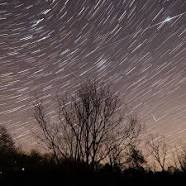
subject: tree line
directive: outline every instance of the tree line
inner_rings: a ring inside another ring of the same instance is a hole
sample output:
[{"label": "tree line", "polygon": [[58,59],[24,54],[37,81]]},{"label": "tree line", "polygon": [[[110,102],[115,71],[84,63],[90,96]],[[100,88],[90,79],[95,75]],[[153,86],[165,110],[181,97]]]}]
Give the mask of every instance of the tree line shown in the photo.
[{"label": "tree line", "polygon": [[[53,170],[60,167],[71,172],[74,170],[98,171],[102,170],[123,171],[131,170],[142,171],[152,171],[149,166],[148,162],[139,146],[140,141],[139,137],[143,130],[143,126],[135,115],[130,114],[123,106],[119,97],[112,88],[112,86],[92,80],[88,80],[79,85],[79,88],[71,94],[61,95],[56,95],[56,113],[54,119],[50,118],[41,99],[35,99],[33,109],[36,126],[38,127],[39,134],[36,138],[47,147],[48,152],[44,155],[34,150],[27,154],[16,148],[14,141],[5,127],[0,126],[0,174],[2,175],[9,171],[14,171],[21,172],[37,170]],[[151,160],[158,169],[157,170],[173,172],[186,172],[186,152],[183,148],[178,154],[173,154],[172,162],[174,165],[168,167],[168,156],[170,156],[168,146],[164,138],[151,136],[146,144],[145,148],[149,152]]]}]

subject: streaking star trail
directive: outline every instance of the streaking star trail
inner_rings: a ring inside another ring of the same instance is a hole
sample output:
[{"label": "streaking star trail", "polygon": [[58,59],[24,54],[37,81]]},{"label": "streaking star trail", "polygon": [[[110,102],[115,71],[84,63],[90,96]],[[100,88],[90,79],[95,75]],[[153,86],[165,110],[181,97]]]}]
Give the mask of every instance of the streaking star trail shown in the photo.
[{"label": "streaking star trail", "polygon": [[36,93],[43,98],[48,106],[47,112],[53,115],[53,99],[57,91],[62,93],[75,90],[80,82],[88,78],[95,78],[113,84],[116,91],[120,93],[122,99],[128,106],[131,111],[137,113],[146,125],[146,133],[158,133],[165,136],[172,145],[180,140],[186,141],[186,52],[186,1],[182,0],[71,0],[0,0],[0,124],[6,126],[18,144],[22,144],[25,149],[30,149],[36,146],[32,131],[37,130],[32,117],[32,98]]}]

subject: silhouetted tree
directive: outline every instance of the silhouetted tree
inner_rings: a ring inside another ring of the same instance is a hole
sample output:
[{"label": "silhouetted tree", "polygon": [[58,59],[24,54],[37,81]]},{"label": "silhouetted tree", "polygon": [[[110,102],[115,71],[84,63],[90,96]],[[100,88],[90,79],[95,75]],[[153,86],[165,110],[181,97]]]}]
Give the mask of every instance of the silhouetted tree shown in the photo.
[{"label": "silhouetted tree", "polygon": [[172,155],[173,156],[173,160],[174,166],[178,169],[179,169],[184,172],[186,172],[186,150],[184,146],[180,145],[178,149],[178,147],[175,147],[175,150]]},{"label": "silhouetted tree", "polygon": [[165,171],[167,158],[168,152],[168,148],[164,137],[160,137],[160,136],[155,138],[154,136],[151,136],[147,143],[147,147],[150,153],[151,158],[154,160],[156,164],[160,167],[162,171]]},{"label": "silhouetted tree", "polygon": [[137,149],[136,145],[132,144],[131,146],[130,144],[129,150],[128,157],[126,161],[130,168],[134,168],[137,169],[142,168],[143,164],[146,163],[145,159],[142,153],[139,149]]},{"label": "silhouetted tree", "polygon": [[16,150],[14,142],[12,138],[5,127],[4,126],[0,126],[0,169],[4,169],[8,167],[13,166],[15,163],[15,156]]},{"label": "silhouetted tree", "polygon": [[[125,145],[123,145],[123,143],[119,144],[117,143],[113,143],[112,146],[109,144],[108,147],[112,147],[112,149],[108,155],[109,159],[109,164],[113,167],[117,167],[122,168],[125,163],[126,165],[126,156],[127,158],[129,157],[129,153],[126,151],[129,151],[132,145],[133,147],[139,133],[142,128],[137,128],[139,130],[135,131],[137,126],[139,127],[137,117],[133,116],[132,115],[129,119],[130,125],[129,131],[127,132],[132,138],[125,139]],[[129,134],[133,131],[134,132],[133,135]],[[139,126],[141,127],[141,125]]]},{"label": "silhouetted tree", "polygon": [[108,162],[111,167],[117,167],[121,168],[123,165],[123,148],[121,147],[117,144],[115,145],[114,146],[113,144],[112,151],[110,151],[109,155],[108,153],[109,162]]},{"label": "silhouetted tree", "polygon": [[14,142],[12,138],[5,127],[4,126],[0,126],[0,153],[5,153],[14,152],[15,150],[15,146]]},{"label": "silhouetted tree", "polygon": [[[58,122],[51,124],[47,118],[45,113],[43,104],[38,100],[34,106],[34,116],[42,131],[44,137],[43,140],[52,151],[57,161],[62,158],[69,158],[77,161],[81,161],[86,163],[92,165],[111,159],[111,154],[117,156],[113,158],[118,158],[124,149],[136,139],[140,132],[141,126],[133,117],[126,116],[125,113],[121,113],[121,105],[119,97],[112,91],[110,86],[93,81],[88,81],[81,84],[73,96],[69,96],[63,97],[57,96]],[[115,154],[116,148],[119,155]]]}]

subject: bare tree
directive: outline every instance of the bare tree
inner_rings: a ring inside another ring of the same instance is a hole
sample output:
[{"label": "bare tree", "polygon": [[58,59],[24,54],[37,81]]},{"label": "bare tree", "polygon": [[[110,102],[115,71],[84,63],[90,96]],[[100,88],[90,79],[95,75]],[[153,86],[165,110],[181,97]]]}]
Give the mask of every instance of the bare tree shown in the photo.
[{"label": "bare tree", "polygon": [[129,167],[137,169],[142,167],[144,163],[146,163],[145,159],[142,153],[138,148],[137,150],[137,146],[135,144],[131,144],[128,151],[128,156],[126,162],[129,166]]},{"label": "bare tree", "polygon": [[186,150],[184,146],[180,145],[178,149],[178,147],[175,147],[175,151],[177,151],[173,153],[173,161],[176,168],[182,170],[180,171],[186,172]]},{"label": "bare tree", "polygon": [[180,169],[180,165],[179,161],[180,157],[180,152],[179,154],[180,151],[176,145],[171,151],[171,158],[173,166],[174,168],[175,166],[175,169],[178,169],[176,170]]},{"label": "bare tree", "polygon": [[162,171],[165,171],[167,159],[168,152],[168,148],[166,143],[165,142],[165,138],[163,137],[157,137],[151,136],[148,142],[147,141],[147,146],[150,153],[151,158],[155,161],[156,164],[160,167]]},{"label": "bare tree", "polygon": [[[118,167],[122,168],[125,164],[128,164],[128,162],[129,161],[125,160],[129,158],[129,153],[131,146],[135,146],[138,136],[142,129],[142,125],[140,124],[139,123],[136,116],[131,116],[127,118],[127,126],[124,130],[124,133],[125,135],[122,141],[122,143],[117,143],[119,142],[112,140],[115,142],[111,144],[110,143],[109,141],[108,147],[107,149],[111,148],[111,149],[108,154],[108,156],[109,164],[114,167]],[[130,155],[132,155],[131,153]]]},{"label": "bare tree", "polygon": [[42,131],[44,137],[43,140],[52,151],[57,161],[58,161],[62,158],[72,158],[73,160],[86,162],[87,164],[94,165],[101,162],[108,161],[114,151],[119,149],[119,155],[130,144],[136,139],[139,134],[141,128],[140,125],[134,117],[130,117],[121,112],[121,105],[119,97],[112,91],[110,86],[93,81],[88,81],[80,85],[79,89],[75,92],[73,96],[65,96],[65,98],[57,95],[57,113],[58,121],[51,123],[44,110],[44,105],[40,102],[36,102],[34,109],[34,116]]}]

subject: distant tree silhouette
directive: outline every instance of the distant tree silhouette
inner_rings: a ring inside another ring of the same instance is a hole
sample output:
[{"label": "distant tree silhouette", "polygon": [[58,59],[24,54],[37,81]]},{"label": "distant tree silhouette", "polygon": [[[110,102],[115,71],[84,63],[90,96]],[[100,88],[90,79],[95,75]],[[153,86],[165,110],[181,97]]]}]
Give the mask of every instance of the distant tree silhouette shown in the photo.
[{"label": "distant tree silhouette", "polygon": [[162,171],[165,171],[167,159],[168,152],[168,148],[166,142],[165,143],[165,138],[160,136],[156,137],[152,135],[148,140],[147,145],[147,147],[149,151],[151,157],[159,167]]},{"label": "distant tree silhouette", "polygon": [[176,152],[175,152],[172,154],[173,158],[173,162],[175,167],[177,168],[175,169],[180,169],[181,171],[186,172],[186,150],[184,146],[182,145],[181,144],[179,148],[177,147],[175,147]]},{"label": "distant tree silhouette", "polygon": [[12,138],[5,127],[4,126],[0,126],[0,151],[1,153],[5,153],[14,152],[15,150],[15,144]]},{"label": "distant tree silhouette", "polygon": [[119,97],[112,91],[110,86],[93,81],[87,81],[81,84],[73,96],[64,96],[66,97],[57,96],[58,118],[58,122],[54,123],[50,123],[50,121],[47,117],[47,113],[45,113],[44,105],[40,101],[36,101],[34,108],[34,116],[43,134],[43,138],[42,139],[52,151],[57,161],[61,159],[68,158],[72,159],[76,161],[81,161],[93,166],[98,163],[113,160],[112,162],[117,162],[116,158],[121,158],[121,154],[126,148],[130,144],[137,138],[141,129],[141,126],[134,117],[130,117],[121,112],[121,105]]},{"label": "distant tree silhouette", "polygon": [[8,167],[13,166],[15,163],[15,156],[16,150],[14,142],[12,138],[5,127],[4,126],[0,126],[0,169],[4,169]]},{"label": "distant tree silhouette", "polygon": [[32,163],[39,163],[40,164],[43,160],[43,158],[41,154],[35,150],[32,150],[29,155],[29,158]]},{"label": "distant tree silhouette", "polygon": [[129,148],[129,150],[128,157],[126,161],[128,164],[130,168],[133,168],[137,169],[142,168],[143,164],[146,163],[145,159],[142,153],[139,149],[137,149],[136,145],[132,144],[131,144]]},{"label": "distant tree silhouette", "polygon": [[116,167],[121,168],[123,165],[123,148],[121,147],[117,144],[115,145],[113,145],[112,150],[108,155],[109,161],[109,165],[112,167]]}]

